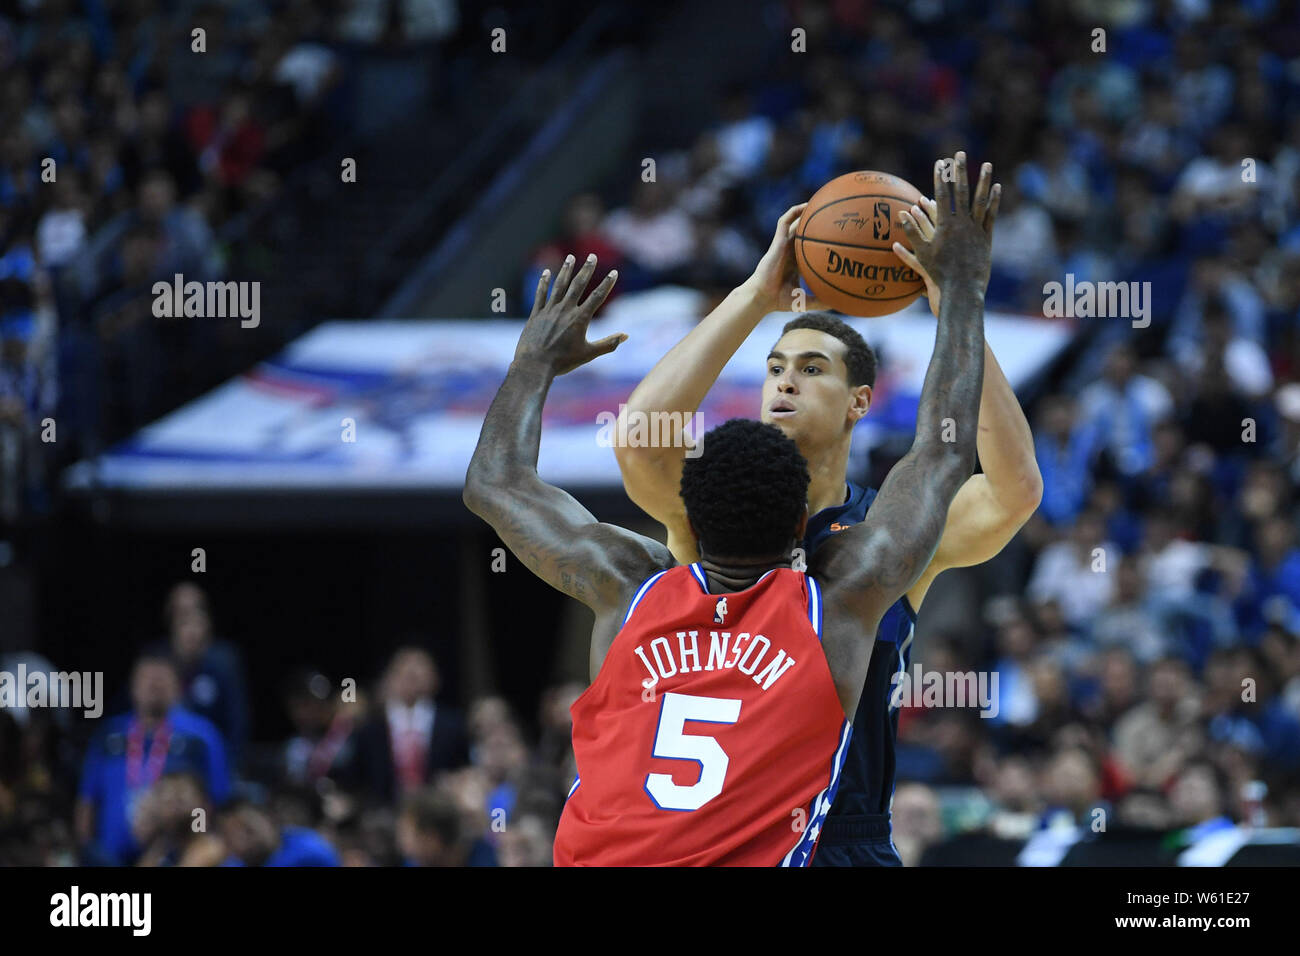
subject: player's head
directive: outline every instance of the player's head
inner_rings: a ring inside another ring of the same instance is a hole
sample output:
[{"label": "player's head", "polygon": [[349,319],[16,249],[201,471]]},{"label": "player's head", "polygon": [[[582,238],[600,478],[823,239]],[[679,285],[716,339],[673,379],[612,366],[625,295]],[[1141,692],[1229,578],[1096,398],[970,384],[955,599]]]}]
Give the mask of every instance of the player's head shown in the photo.
[{"label": "player's head", "polygon": [[681,482],[681,494],[691,526],[698,539],[701,555],[714,559],[781,559],[803,535],[807,517],[806,501],[809,476],[806,461],[793,441],[774,426],[747,419],[733,419],[705,433],[700,456],[684,460]]},{"label": "player's head", "polygon": [[860,334],[840,318],[828,312],[810,312],[789,321],[768,356],[762,396],[761,421],[775,425],[797,442],[805,454],[815,458],[823,451],[847,440],[853,425],[865,415],[870,406],[877,367],[876,355]]}]

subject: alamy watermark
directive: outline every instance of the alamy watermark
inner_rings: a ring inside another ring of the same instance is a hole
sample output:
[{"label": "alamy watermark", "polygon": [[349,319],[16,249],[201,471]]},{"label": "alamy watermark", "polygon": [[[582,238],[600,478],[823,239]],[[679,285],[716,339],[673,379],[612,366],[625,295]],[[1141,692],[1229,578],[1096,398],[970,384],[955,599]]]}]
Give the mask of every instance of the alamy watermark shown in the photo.
[{"label": "alamy watermark", "polygon": [[890,702],[892,707],[958,708],[979,707],[981,719],[996,717],[999,711],[999,673],[981,671],[955,672],[925,671],[919,663],[914,665],[911,674],[904,670],[894,673],[891,678],[892,689]]},{"label": "alamy watermark", "polygon": [[103,672],[56,672],[28,671],[25,664],[19,663],[16,672],[0,670],[0,709],[38,708],[67,708],[82,709],[85,717],[93,719],[100,717],[103,711]]},{"label": "alamy watermark", "polygon": [[240,317],[242,328],[256,328],[260,323],[260,281],[207,281],[185,281],[182,274],[176,273],[172,282],[162,280],[155,282],[152,288],[154,299],[152,310],[155,317],[164,318],[196,317],[203,318],[221,318]]},{"label": "alamy watermark", "polygon": [[685,447],[685,457],[696,458],[702,455],[705,431],[702,412],[627,411],[627,404],[621,404],[617,413],[608,411],[600,412],[595,419],[601,427],[597,435],[597,444],[602,447],[662,448]]},{"label": "alamy watermark", "polygon": [[1095,282],[1088,280],[1076,281],[1074,273],[1066,273],[1064,284],[1053,281],[1043,285],[1044,302],[1043,315],[1047,317],[1113,317],[1132,318],[1132,328],[1147,328],[1150,324],[1151,300],[1151,282]]}]

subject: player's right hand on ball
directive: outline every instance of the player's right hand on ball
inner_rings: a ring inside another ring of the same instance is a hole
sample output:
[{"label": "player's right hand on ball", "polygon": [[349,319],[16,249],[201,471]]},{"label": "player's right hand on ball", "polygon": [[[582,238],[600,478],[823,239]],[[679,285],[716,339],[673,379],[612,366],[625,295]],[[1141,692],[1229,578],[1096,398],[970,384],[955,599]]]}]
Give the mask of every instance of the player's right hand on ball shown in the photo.
[{"label": "player's right hand on ball", "polygon": [[937,317],[942,289],[952,282],[972,282],[982,295],[987,286],[991,267],[991,238],[1001,194],[1001,184],[992,184],[992,166],[986,163],[982,168],[973,203],[970,196],[965,153],[960,150],[952,160],[955,182],[949,184],[943,176],[945,161],[936,162],[934,173],[935,200],[925,200],[925,209],[917,205],[899,214],[901,225],[913,248],[910,252],[899,242],[893,244],[894,252],[908,265],[920,273],[925,280],[932,310]]},{"label": "player's right hand on ball", "polygon": [[791,206],[778,220],[771,243],[750,277],[745,284],[755,299],[767,311],[793,311],[800,300],[796,293],[802,293],[802,311],[815,311],[826,307],[802,289],[796,264],[794,239],[802,212],[808,207],[806,202]]},{"label": "player's right hand on ball", "polygon": [[584,301],[579,302],[597,265],[596,257],[591,254],[570,283],[575,259],[568,256],[560,269],[548,300],[549,270],[544,271],[539,279],[533,308],[516,348],[515,361],[538,360],[550,367],[555,375],[562,375],[600,356],[611,352],[627,338],[626,334],[616,333],[595,342],[586,341],[588,324],[597,308],[605,301],[617,278],[617,271],[611,271]]}]

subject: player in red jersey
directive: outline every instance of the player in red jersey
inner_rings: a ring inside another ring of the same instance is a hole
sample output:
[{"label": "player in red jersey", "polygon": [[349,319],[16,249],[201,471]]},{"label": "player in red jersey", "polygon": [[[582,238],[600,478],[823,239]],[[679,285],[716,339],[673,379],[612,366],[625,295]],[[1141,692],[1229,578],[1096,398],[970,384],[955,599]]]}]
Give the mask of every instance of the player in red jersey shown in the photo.
[{"label": "player in red jersey", "polygon": [[974,468],[977,414],[983,370],[983,289],[988,277],[991,231],[972,217],[964,169],[951,189],[936,176],[937,223],[927,239],[906,212],[900,220],[918,259],[943,292],[938,335],[920,400],[916,438],[909,453],[892,469],[865,519],[821,546],[807,575],[789,567],[806,526],[808,470],[795,445],[773,426],[737,420],[706,433],[701,454],[683,467],[682,494],[701,560],[679,567],[663,544],[597,520],[570,495],[540,480],[536,470],[543,404],[552,379],[616,348],[625,335],[587,342],[586,326],[617,278],[611,272],[585,301],[580,301],[596,266],[592,257],[571,281],[572,257],[562,266],[548,301],[549,275],[544,273],[509,372],[485,419],[463,492],[467,506],[490,523],[517,557],[548,583],[588,605],[595,614],[590,660],[591,686],[572,707],[578,778],[566,804],[554,850],[557,865],[799,865],[807,862],[815,845],[818,821],[828,808],[871,654],[871,638],[883,613],[918,579],[937,547],[951,499]]}]

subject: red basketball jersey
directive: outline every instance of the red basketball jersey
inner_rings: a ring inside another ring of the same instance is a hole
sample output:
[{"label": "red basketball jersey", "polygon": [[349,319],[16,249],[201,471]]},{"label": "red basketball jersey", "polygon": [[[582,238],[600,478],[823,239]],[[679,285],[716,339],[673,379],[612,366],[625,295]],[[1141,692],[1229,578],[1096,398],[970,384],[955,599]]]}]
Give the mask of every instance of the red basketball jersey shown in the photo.
[{"label": "red basketball jersey", "polygon": [[696,563],[660,572],[640,586],[594,682],[571,707],[578,776],[565,804],[554,845],[555,865],[647,866],[652,865],[807,865],[834,792],[850,733],[821,645],[821,595],[814,579],[787,568],[771,570],[744,592],[709,594],[702,569]]}]

